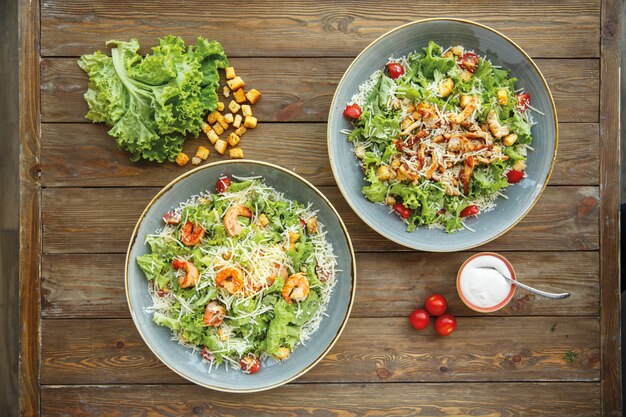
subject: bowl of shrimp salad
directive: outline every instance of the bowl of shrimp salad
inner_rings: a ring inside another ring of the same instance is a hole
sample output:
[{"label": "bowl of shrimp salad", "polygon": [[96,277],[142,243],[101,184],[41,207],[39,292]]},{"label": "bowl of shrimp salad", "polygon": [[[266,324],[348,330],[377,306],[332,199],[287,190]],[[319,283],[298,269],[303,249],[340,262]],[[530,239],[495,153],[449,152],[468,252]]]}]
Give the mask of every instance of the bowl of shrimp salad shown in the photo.
[{"label": "bowl of shrimp salad", "polygon": [[455,19],[429,19],[404,25],[389,32],[368,46],[349,67],[338,86],[331,107],[328,126],[328,144],[332,170],[342,193],[355,212],[378,233],[404,246],[427,251],[453,251],[473,248],[497,238],[518,223],[532,208],[544,190],[552,170],[557,150],[557,119],[553,99],[544,78],[530,57],[510,39],[490,28],[473,22]]},{"label": "bowl of shrimp salad", "polygon": [[352,244],[343,222],[328,200],[306,180],[280,167],[256,161],[225,161],[201,167],[179,177],[158,193],[142,214],[133,233],[126,260],[126,291],[132,317],[145,342],[162,362],[188,380],[212,389],[235,392],[253,392],[277,387],[303,374],[314,366],[334,344],[346,323],[353,300],[356,279]]}]

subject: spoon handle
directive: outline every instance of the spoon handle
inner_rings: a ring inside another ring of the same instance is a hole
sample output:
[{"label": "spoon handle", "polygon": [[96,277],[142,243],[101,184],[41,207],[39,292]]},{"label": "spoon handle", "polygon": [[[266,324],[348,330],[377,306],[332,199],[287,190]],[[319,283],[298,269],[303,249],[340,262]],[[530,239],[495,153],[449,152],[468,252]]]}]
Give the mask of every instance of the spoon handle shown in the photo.
[{"label": "spoon handle", "polygon": [[[514,285],[524,289],[529,292],[548,298],[555,299],[563,299],[569,297],[571,293],[553,293],[540,290],[534,288],[520,282],[512,279],[500,274],[502,277]],[[487,268],[490,269],[496,269],[494,268]]]}]

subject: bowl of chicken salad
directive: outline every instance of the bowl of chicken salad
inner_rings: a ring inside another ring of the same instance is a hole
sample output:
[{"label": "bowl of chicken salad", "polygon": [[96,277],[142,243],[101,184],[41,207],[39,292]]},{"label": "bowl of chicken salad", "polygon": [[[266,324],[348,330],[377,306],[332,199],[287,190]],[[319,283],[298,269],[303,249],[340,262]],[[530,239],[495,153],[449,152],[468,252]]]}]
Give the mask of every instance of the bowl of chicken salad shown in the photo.
[{"label": "bowl of chicken salad", "polygon": [[343,196],[361,219],[380,234],[397,243],[415,249],[429,251],[459,251],[482,245],[500,236],[513,227],[530,211],[541,195],[549,179],[557,153],[558,127],[555,105],[547,83],[532,59],[513,41],[492,29],[474,22],[455,19],[429,19],[406,24],[385,34],[368,46],[352,63],[339,83],[331,105],[328,127],[328,147],[332,171]]},{"label": "bowl of chicken salad", "polygon": [[144,210],[133,232],[126,259],[125,272],[127,300],[134,322],[145,342],[162,362],[184,378],[211,389],[233,392],[252,392],[274,388],[297,378],[313,367],[331,348],[344,328],[353,302],[356,280],[353,248],[345,225],[329,201],[310,183],[290,171],[268,163],[247,160],[220,162],[203,166],[180,176],[160,191]]}]

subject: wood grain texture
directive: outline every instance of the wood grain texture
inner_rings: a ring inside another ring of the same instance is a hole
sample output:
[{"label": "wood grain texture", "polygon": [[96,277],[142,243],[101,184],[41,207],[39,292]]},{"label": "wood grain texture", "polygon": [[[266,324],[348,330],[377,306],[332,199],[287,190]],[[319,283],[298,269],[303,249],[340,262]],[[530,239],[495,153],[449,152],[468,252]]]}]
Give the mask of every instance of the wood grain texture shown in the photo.
[{"label": "wood grain texture", "polygon": [[465,0],[446,3],[431,1],[408,3],[397,0],[382,3],[373,0],[336,2],[288,1],[268,5],[261,1],[247,2],[236,14],[230,8],[208,7],[200,0],[162,2],[156,10],[152,1],[135,1],[121,12],[119,4],[113,0],[102,1],[50,0],[42,3],[42,55],[77,56],[103,47],[107,39],[126,39],[137,36],[143,46],[151,45],[158,36],[175,33],[190,41],[201,35],[219,40],[231,56],[354,56],[369,43],[392,28],[419,19],[446,16],[459,16],[491,26],[514,39],[533,56],[569,57],[574,50],[579,57],[598,57],[599,21],[600,1],[558,0],[527,3],[510,0],[499,2],[497,8],[488,0],[474,1]]},{"label": "wood grain texture", "polygon": [[[322,122],[327,120],[329,107],[338,82],[353,59],[346,58],[236,58],[230,61],[248,86],[258,89],[263,93],[263,98],[254,108],[254,112],[261,122],[275,121]],[[541,59],[536,61],[547,80],[555,99],[560,122],[598,122],[599,71],[597,59]],[[82,96],[87,88],[87,75],[77,66],[75,58],[44,58],[41,63],[42,121],[47,122],[89,122],[85,117],[87,106]]]},{"label": "wood grain texture", "polygon": [[[125,253],[132,230],[142,211],[159,189],[152,188],[55,188],[44,190],[42,206],[44,253]],[[481,250],[528,251],[595,250],[598,246],[598,189],[594,187],[549,187],[526,218],[505,235],[481,247]],[[324,193],[339,212],[347,227],[356,251],[394,251],[407,249],[391,242],[376,233],[363,223],[347,204],[336,187],[320,187],[320,191]]]},{"label": "wood grain texture", "polygon": [[19,285],[19,263],[14,261],[19,258],[19,236],[18,231],[0,231],[0,313],[0,331],[3,341],[0,345],[0,393],[0,411],[9,416],[18,414],[18,376],[19,346],[16,342],[19,338],[19,305],[18,301]]},{"label": "wood grain texture", "polygon": [[[458,268],[472,253],[431,254],[419,253],[390,253],[383,256],[373,256],[369,254],[357,254],[357,266],[358,286],[351,317],[405,317],[434,291],[447,297],[450,312],[455,315],[472,316],[481,315],[465,307],[457,295],[455,281]],[[125,296],[123,267],[125,258],[124,254],[51,254],[43,257],[42,286],[42,313],[44,317],[53,318],[89,317],[98,318],[130,318]],[[551,291],[567,290],[573,294],[570,298],[557,302],[534,296],[520,289],[510,304],[495,315],[535,315],[556,316],[575,315],[598,315],[599,283],[598,253],[592,252],[577,253],[571,252],[512,252],[506,255],[515,267],[519,281]]]},{"label": "wood grain texture", "polygon": [[42,390],[42,401],[44,413],[50,416],[78,416],[109,415],[119,416],[142,415],[169,417],[188,415],[220,416],[291,417],[302,415],[321,416],[415,416],[426,417],[483,415],[509,417],[513,416],[528,417],[600,417],[599,388],[598,383],[487,383],[477,384],[455,383],[449,384],[311,384],[302,385],[291,384],[271,391],[248,395],[213,392],[197,386],[161,385],[131,386],[45,386]]},{"label": "wood grain texture", "polygon": [[620,350],[620,231],[620,115],[619,111],[620,101],[620,44],[622,11],[618,0],[604,0],[602,4],[601,45],[601,74],[602,78],[600,112],[601,116],[600,161],[600,216],[601,300],[601,314],[600,319],[602,324],[601,339],[602,371],[602,410],[604,416],[621,416],[623,412],[621,370],[622,356]]},{"label": "wood grain texture", "polygon": [[[446,338],[439,337],[432,326],[421,332],[416,332],[405,317],[392,318],[351,318],[335,346],[317,366],[297,380],[302,382],[383,382],[504,381],[576,381],[600,379],[599,349],[599,320],[593,317],[457,317],[458,327],[454,334]],[[140,337],[132,321],[128,319],[71,319],[47,320],[43,321],[41,384],[69,384],[180,383],[184,380],[160,362]],[[575,358],[572,363],[565,358],[568,351],[574,352]],[[551,327],[556,324],[555,331],[551,333]]]},{"label": "wood grain texture", "polygon": [[39,51],[40,17],[39,2],[20,0],[18,7],[19,29],[19,99],[20,103],[19,122],[20,152],[20,236],[19,272],[20,276],[19,291],[20,336],[19,351],[19,410],[22,415],[35,416],[40,414],[39,358],[40,350],[40,287],[41,229],[40,206],[41,188],[39,183],[40,133],[40,92]]},{"label": "wood grain texture", "polygon": [[[105,133],[108,129],[105,125],[53,123],[42,125],[42,183],[47,187],[87,186],[93,187],[163,186],[190,168],[168,163],[130,162],[128,154],[118,149],[114,140]],[[257,128],[246,132],[241,142],[246,158],[262,160],[286,167],[297,172],[317,186],[335,184],[327,155],[326,124],[316,123],[260,123]],[[554,170],[550,181],[550,185],[597,185],[599,172],[598,141],[599,129],[596,123],[561,123],[559,127],[559,149]],[[208,139],[202,137],[188,140],[182,150],[192,156],[199,145],[209,146]],[[206,163],[226,159],[213,150]]]}]

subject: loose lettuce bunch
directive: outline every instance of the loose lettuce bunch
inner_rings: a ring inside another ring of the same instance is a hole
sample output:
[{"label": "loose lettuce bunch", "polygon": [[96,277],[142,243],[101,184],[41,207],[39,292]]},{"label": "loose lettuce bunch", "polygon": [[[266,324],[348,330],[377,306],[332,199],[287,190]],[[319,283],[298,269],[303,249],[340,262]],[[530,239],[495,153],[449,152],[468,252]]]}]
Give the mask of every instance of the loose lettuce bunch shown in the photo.
[{"label": "loose lettuce bunch", "polygon": [[226,68],[229,63],[220,43],[199,37],[195,46],[186,47],[181,37],[167,36],[158,40],[158,46],[152,48],[152,53],[144,57],[138,53],[140,47],[136,38],[126,42],[113,40],[106,43],[112,48],[110,57],[100,51],[80,57],[78,64],[89,76],[89,87],[84,96],[90,108],[86,118],[95,122],[102,122],[112,127],[108,133],[115,138],[119,148],[130,153],[132,162],[142,159],[161,162],[168,160],[173,161],[182,148],[183,141],[188,134],[197,135],[200,131],[203,115],[215,109],[218,101],[216,90],[219,84],[218,68]]}]

